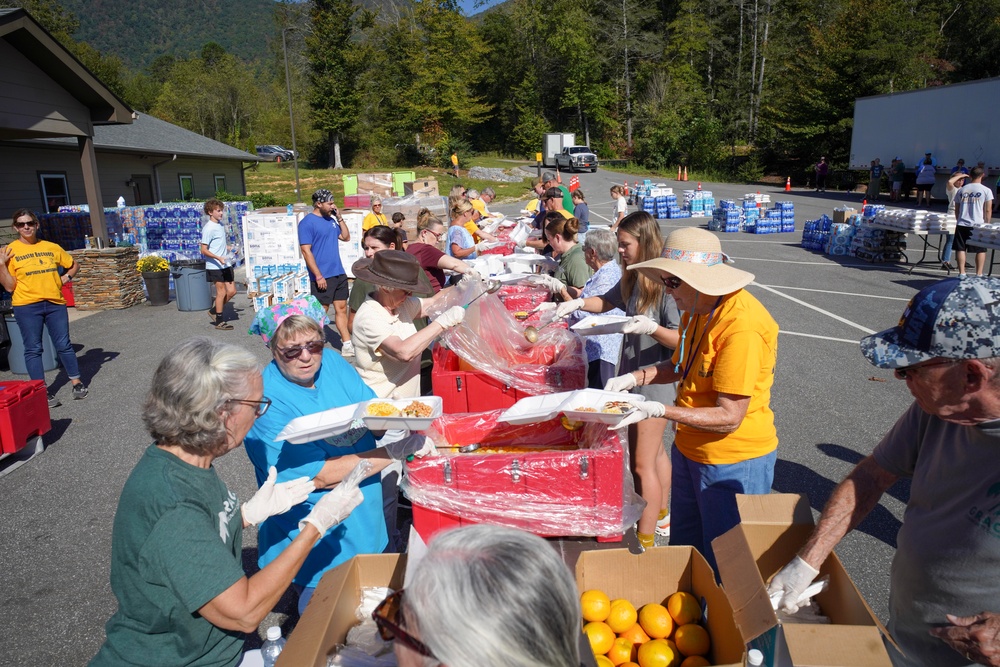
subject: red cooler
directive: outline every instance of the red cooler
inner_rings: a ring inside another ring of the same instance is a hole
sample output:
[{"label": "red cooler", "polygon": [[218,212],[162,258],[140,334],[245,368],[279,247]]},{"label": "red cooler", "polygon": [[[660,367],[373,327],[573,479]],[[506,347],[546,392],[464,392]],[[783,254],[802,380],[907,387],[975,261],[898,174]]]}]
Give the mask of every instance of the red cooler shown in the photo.
[{"label": "red cooler", "polygon": [[0,454],[11,454],[23,449],[31,438],[43,435],[51,430],[51,424],[45,382],[38,380],[30,381],[11,381],[0,383]]}]

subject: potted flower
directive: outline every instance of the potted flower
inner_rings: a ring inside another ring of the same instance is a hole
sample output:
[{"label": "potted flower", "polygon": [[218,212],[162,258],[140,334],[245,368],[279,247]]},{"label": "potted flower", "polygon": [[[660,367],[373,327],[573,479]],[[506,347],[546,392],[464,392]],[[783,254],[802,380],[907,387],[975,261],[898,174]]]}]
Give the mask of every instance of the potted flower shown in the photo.
[{"label": "potted flower", "polygon": [[145,284],[148,299],[151,305],[166,305],[169,301],[169,263],[165,258],[154,255],[148,255],[139,259],[136,265],[137,271],[141,273]]}]

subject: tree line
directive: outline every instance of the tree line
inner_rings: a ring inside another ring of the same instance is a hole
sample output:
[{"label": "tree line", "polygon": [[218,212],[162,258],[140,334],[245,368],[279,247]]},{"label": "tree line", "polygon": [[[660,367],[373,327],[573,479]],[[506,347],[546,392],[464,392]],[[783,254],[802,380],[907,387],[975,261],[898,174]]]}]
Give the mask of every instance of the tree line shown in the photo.
[{"label": "tree line", "polygon": [[[848,159],[854,98],[1000,75],[1000,0],[613,0],[510,0],[469,20],[453,0],[387,0],[373,8],[345,0],[277,1],[268,58],[248,63],[209,40],[199,53],[160,57],[142,71],[134,72],[96,46],[72,42],[72,25],[53,0],[34,0],[32,13],[134,108],[251,152],[258,143],[291,144],[284,59],[287,50],[297,139],[304,156],[319,166],[380,167],[445,161],[452,151],[533,157],[549,131],[574,132],[603,158],[627,159],[649,168],[670,171],[683,164],[693,169],[749,177],[767,171],[804,177],[820,153],[844,166]],[[972,110],[942,110],[942,123],[953,113],[976,113]]]}]

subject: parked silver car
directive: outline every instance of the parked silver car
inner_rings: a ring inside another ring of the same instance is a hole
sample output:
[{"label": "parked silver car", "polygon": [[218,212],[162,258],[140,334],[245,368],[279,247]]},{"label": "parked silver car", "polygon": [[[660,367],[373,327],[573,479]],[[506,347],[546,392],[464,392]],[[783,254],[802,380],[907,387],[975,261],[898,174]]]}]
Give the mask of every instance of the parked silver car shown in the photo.
[{"label": "parked silver car", "polygon": [[266,161],[276,161],[280,158],[283,161],[288,161],[293,159],[293,153],[275,145],[259,145],[254,148],[258,157]]}]

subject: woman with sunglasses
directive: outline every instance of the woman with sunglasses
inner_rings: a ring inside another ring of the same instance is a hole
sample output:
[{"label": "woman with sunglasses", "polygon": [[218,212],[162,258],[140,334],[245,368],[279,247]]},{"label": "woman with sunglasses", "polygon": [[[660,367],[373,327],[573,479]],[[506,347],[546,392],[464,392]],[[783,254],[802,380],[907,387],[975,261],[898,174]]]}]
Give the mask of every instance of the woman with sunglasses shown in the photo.
[{"label": "woman with sunglasses", "polygon": [[[13,310],[24,345],[24,360],[30,379],[44,381],[43,348],[43,328],[47,328],[62,366],[71,381],[73,398],[79,400],[87,397],[88,389],[81,379],[75,352],[70,341],[68,311],[61,287],[77,274],[79,266],[71,256],[57,244],[37,239],[39,220],[31,210],[22,208],[12,214],[13,226],[19,237],[0,250],[0,285],[12,295]],[[51,392],[47,400],[50,408],[58,407],[62,402]],[[61,276],[58,271],[60,267],[66,270]]]},{"label": "woman with sunglasses", "polygon": [[375,398],[375,394],[360,378],[354,368],[326,344],[323,326],[329,321],[322,306],[314,297],[306,296],[258,312],[250,331],[260,335],[272,352],[272,360],[263,371],[263,391],[270,401],[270,409],[258,418],[246,436],[245,449],[254,466],[258,484],[263,484],[271,468],[276,468],[278,479],[285,480],[304,476],[314,481],[316,489],[304,502],[288,513],[270,518],[261,525],[258,538],[259,564],[262,568],[279,559],[300,534],[300,519],[337,488],[341,481],[363,460],[369,461],[371,475],[360,483],[363,498],[354,512],[319,543],[292,581],[299,594],[299,612],[303,612],[323,573],[358,554],[382,552],[388,544],[379,473],[391,463],[393,455],[400,458],[413,442],[397,443],[394,449],[376,449],[375,437],[362,425],[354,425],[342,434],[302,444],[290,444],[276,438],[288,423],[296,418]]},{"label": "woman with sunglasses", "polygon": [[429,279],[432,289],[435,294],[444,287],[446,281],[445,270],[464,275],[472,274],[477,280],[480,276],[468,263],[445,254],[439,247],[445,235],[445,227],[441,220],[427,209],[423,209],[418,213],[417,236],[417,242],[408,244],[406,251],[415,257]]},{"label": "woman with sunglasses", "polygon": [[[557,316],[562,317],[579,310],[594,313],[603,313],[619,307],[632,319],[626,324],[617,373],[621,375],[669,360],[679,341],[678,327],[680,320],[678,308],[669,292],[653,279],[637,272],[624,271],[620,283],[602,296],[570,300],[556,307]],[[648,502],[637,524],[637,537],[644,548],[654,546],[656,534],[666,537],[670,535],[670,517],[668,507],[671,473],[668,451],[673,438],[666,419],[646,419],[629,430],[629,440],[640,494]],[[618,225],[617,236],[620,256],[625,267],[659,257],[663,247],[663,240],[656,220],[648,213],[640,211],[627,215]],[[672,383],[636,388],[645,399],[672,404],[675,397],[675,387]]]},{"label": "woman with sunglasses", "polygon": [[[215,461],[240,446],[257,417],[269,413],[257,357],[243,348],[205,338],[195,338],[180,343],[163,358],[154,374],[141,416],[153,441],[132,471],[122,490],[113,525],[110,580],[119,608],[106,624],[106,639],[91,666],[132,665],[144,662],[167,665],[235,665],[241,661],[245,633],[254,632],[285,592],[298,569],[314,555],[314,547],[329,530],[349,515],[362,499],[356,484],[346,483],[303,512],[298,505],[313,491],[314,482],[308,475],[278,483],[272,467],[259,492],[242,505],[218,475]],[[278,557],[249,578],[242,569],[242,530],[295,508],[296,536]]]},{"label": "woman with sunglasses", "polygon": [[394,649],[399,667],[422,667],[432,661],[450,667],[578,667],[595,664],[591,650],[580,628],[582,621],[579,594],[570,571],[554,549],[542,538],[515,529],[484,524],[454,529],[437,535],[410,575],[408,587],[392,594],[372,613],[383,639],[394,640]]},{"label": "woman with sunglasses", "polygon": [[381,197],[377,195],[372,195],[370,205],[370,212],[364,218],[362,222],[362,230],[367,231],[372,228],[379,225],[388,225],[389,222],[386,216],[382,211],[383,205],[383,201]]}]

